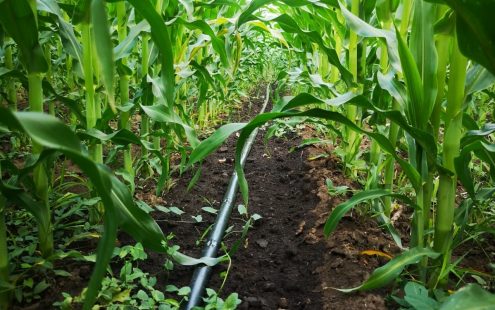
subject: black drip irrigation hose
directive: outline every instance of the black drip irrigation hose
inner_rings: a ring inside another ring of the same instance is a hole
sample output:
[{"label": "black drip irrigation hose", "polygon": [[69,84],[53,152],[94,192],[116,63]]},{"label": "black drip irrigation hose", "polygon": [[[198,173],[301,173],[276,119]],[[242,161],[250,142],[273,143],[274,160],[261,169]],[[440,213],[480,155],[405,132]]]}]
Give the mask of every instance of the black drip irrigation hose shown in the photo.
[{"label": "black drip irrigation hose", "polygon": [[[238,188],[238,177],[236,172],[234,171],[232,175],[222,203],[211,232],[203,249],[202,256],[211,258],[216,257],[227,226],[230,215],[235,201]],[[212,266],[200,266],[195,269],[190,285],[191,290],[186,308],[184,309],[190,310],[199,305],[202,301],[202,297],[205,291],[206,286],[210,278],[212,271]],[[240,163],[243,168],[255,139],[257,135],[258,129],[255,129],[251,134],[242,150]],[[268,83],[266,91],[265,100],[260,113],[263,113],[269,101],[270,85]]]}]

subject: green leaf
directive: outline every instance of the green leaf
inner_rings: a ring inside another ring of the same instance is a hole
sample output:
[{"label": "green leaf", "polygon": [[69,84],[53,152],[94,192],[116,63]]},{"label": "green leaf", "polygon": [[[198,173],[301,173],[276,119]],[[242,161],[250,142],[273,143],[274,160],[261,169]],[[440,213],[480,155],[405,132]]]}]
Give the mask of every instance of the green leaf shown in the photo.
[{"label": "green leaf", "polygon": [[179,296],[186,296],[190,293],[191,289],[188,287],[183,287],[182,288],[181,287],[177,293]]},{"label": "green leaf", "polygon": [[397,29],[396,30],[396,35],[398,39],[398,46],[401,63],[408,91],[409,97],[408,104],[406,108],[407,115],[411,125],[420,128],[425,129],[429,116],[425,118],[425,111],[421,110],[423,103],[423,86],[419,70],[411,52]]},{"label": "green leaf", "polygon": [[33,294],[37,295],[44,291],[45,290],[51,286],[44,280],[40,281],[42,282],[37,283],[33,290]]},{"label": "green leaf", "polygon": [[441,305],[440,310],[489,310],[494,308],[495,302],[495,295],[492,294],[482,289],[479,285],[475,284],[470,284],[460,289],[455,293],[447,298],[443,304]]},{"label": "green leaf", "polygon": [[323,41],[321,36],[318,32],[314,31],[306,31],[301,29],[293,18],[286,14],[282,14],[268,21],[277,22],[284,31],[288,33],[293,33],[310,42],[316,43],[325,53],[330,63],[338,68],[341,74],[342,78],[348,85],[352,85],[352,74],[341,64],[338,56],[335,50],[328,47]]},{"label": "green leaf", "polygon": [[226,299],[223,305],[223,308],[221,309],[228,310],[233,310],[237,308],[237,307],[241,302],[241,300],[239,298],[237,293],[231,293]]},{"label": "green leaf", "polygon": [[345,292],[362,291],[374,289],[382,287],[386,285],[399,277],[406,265],[418,263],[420,259],[425,256],[432,258],[437,258],[439,254],[428,248],[412,248],[414,249],[407,250],[395,257],[382,267],[375,269],[371,275],[364,283],[357,287],[349,289],[337,289],[340,291]]},{"label": "green leaf", "polygon": [[210,37],[213,49],[219,54],[221,60],[223,65],[228,68],[230,64],[227,56],[227,52],[225,46],[225,42],[217,36],[215,34],[211,27],[203,20],[196,20],[188,22],[178,17],[177,22],[182,24],[188,28],[193,30],[195,29],[199,30]]},{"label": "green leaf", "polygon": [[434,310],[438,309],[438,302],[428,296],[428,290],[423,286],[417,283],[413,282],[408,282],[404,289],[406,295],[405,295],[404,299],[415,309]]},{"label": "green leaf", "polygon": [[103,0],[92,0],[91,7],[91,20],[93,29],[96,51],[98,55],[98,61],[102,69],[103,83],[107,91],[107,97],[113,111],[116,112],[114,97],[114,88],[113,84],[114,72],[113,47],[110,35],[110,30],[107,18],[105,5]]},{"label": "green leaf", "polygon": [[150,24],[145,20],[143,20],[131,28],[129,33],[126,38],[122,41],[115,47],[113,51],[115,60],[119,60],[126,57],[131,53],[132,49],[135,45],[139,36],[142,32],[149,33],[150,31]]},{"label": "green leaf", "polygon": [[391,31],[377,28],[372,26],[353,14],[347,9],[343,3],[339,3],[341,11],[346,20],[347,25],[361,37],[374,38],[382,38],[386,41],[388,49],[388,54],[390,58],[390,62],[395,71],[400,72],[401,70],[400,61],[398,51],[398,45],[396,35]]},{"label": "green leaf", "polygon": [[380,189],[375,189],[371,190],[362,191],[356,194],[350,199],[340,204],[332,211],[327,220],[324,227],[324,235],[327,237],[334,231],[342,217],[354,207],[358,204],[366,201],[384,197],[392,197],[397,198],[403,201],[409,205],[414,207],[416,205],[410,199],[405,196],[397,194],[394,194],[386,190]]},{"label": "green leaf", "polygon": [[82,48],[74,32],[74,26],[69,23],[65,21],[63,13],[60,8],[56,1],[52,0],[37,0],[38,10],[44,11],[53,14],[57,17],[58,21],[59,31],[64,47],[73,58],[77,60],[77,66],[79,66],[79,70],[83,73],[83,69],[82,65],[83,61]]},{"label": "green leaf", "polygon": [[246,123],[231,123],[223,126],[218,129],[211,135],[194,148],[190,156],[189,161],[186,168],[190,167],[194,164],[202,160],[209,154],[213,152],[233,133],[240,130],[246,126]]},{"label": "green leaf", "polygon": [[147,106],[141,105],[141,107],[146,114],[153,120],[159,122],[167,123],[171,123],[179,125],[183,128],[186,134],[188,140],[192,147],[196,147],[199,145],[199,141],[196,135],[195,130],[183,121],[174,111],[169,109],[167,105],[157,104],[153,106]]},{"label": "green leaf", "polygon": [[[417,99],[411,95],[411,102],[415,106],[410,108],[415,110],[415,114],[419,123],[416,123],[424,130],[434,108],[437,92],[437,55],[435,43],[433,26],[436,18],[436,5],[428,3],[424,1],[414,1],[414,11],[410,41],[410,47],[411,53],[415,61],[421,79],[422,91],[422,96]],[[407,77],[409,73],[405,71],[412,70],[411,65],[403,66],[404,73]],[[410,91],[415,91],[418,85],[414,85]],[[412,83],[418,83],[411,80],[409,81]]]},{"label": "green leaf", "polygon": [[29,73],[42,73],[47,71],[48,65],[38,39],[38,29],[34,13],[28,1],[26,0],[4,0],[0,2],[0,23],[5,31],[14,39],[20,51],[20,57],[21,61]]},{"label": "green leaf", "polygon": [[175,214],[180,216],[181,215],[185,213],[185,212],[178,208],[178,207],[173,206],[169,208],[170,211]]},{"label": "green leaf", "polygon": [[128,0],[140,15],[141,15],[149,22],[151,29],[151,36],[154,42],[161,52],[161,63],[162,67],[161,71],[163,84],[163,96],[166,101],[166,103],[171,109],[174,105],[174,94],[175,86],[174,63],[172,45],[167,27],[159,14],[148,0]]},{"label": "green leaf", "polygon": [[493,74],[495,74],[495,27],[493,27],[493,12],[495,12],[495,0],[473,1],[451,0],[444,1],[456,12],[456,28],[459,48],[464,55],[482,65]]},{"label": "green leaf", "polygon": [[213,214],[217,214],[218,212],[218,210],[211,207],[203,207],[202,210],[209,213]]}]

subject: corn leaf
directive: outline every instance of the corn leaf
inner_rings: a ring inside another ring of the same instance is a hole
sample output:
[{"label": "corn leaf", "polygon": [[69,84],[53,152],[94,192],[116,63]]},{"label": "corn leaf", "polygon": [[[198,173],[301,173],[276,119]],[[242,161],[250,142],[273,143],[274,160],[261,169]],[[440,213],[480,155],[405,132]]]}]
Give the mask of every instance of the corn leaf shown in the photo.
[{"label": "corn leaf", "polygon": [[113,52],[114,54],[114,60],[119,60],[126,57],[131,53],[132,49],[135,45],[139,36],[143,33],[150,33],[150,25],[146,20],[142,20],[136,25],[131,28],[129,33],[126,38],[122,41],[115,47]]},{"label": "corn leaf", "polygon": [[82,67],[83,59],[82,52],[82,48],[74,32],[74,27],[70,23],[66,22],[64,18],[63,13],[60,8],[56,1],[52,0],[37,0],[38,10],[47,12],[56,16],[58,21],[59,32],[64,46],[72,57],[77,60],[77,64],[81,72],[84,72]]},{"label": "corn leaf", "polygon": [[425,256],[432,258],[437,258],[439,254],[428,248],[412,248],[414,249],[407,250],[395,257],[382,267],[375,269],[371,275],[364,283],[357,287],[349,289],[337,289],[340,291],[345,292],[362,291],[374,289],[382,287],[393,281],[395,279],[401,274],[405,266],[419,262],[420,259]]},{"label": "corn leaf", "polygon": [[227,52],[225,47],[225,43],[217,36],[215,34],[211,27],[203,20],[197,20],[188,22],[178,17],[177,22],[185,25],[189,29],[196,29],[209,36],[211,40],[213,49],[219,54],[221,60],[223,65],[227,68],[229,67],[229,61],[227,56]]},{"label": "corn leaf", "polygon": [[423,86],[419,70],[412,54],[398,30],[396,28],[396,35],[398,39],[398,46],[400,59],[408,91],[409,97],[408,103],[406,111],[411,125],[420,128],[425,128],[428,118],[424,116],[425,112],[421,110],[423,103]]},{"label": "corn leaf", "polygon": [[167,123],[171,123],[179,125],[183,128],[185,132],[189,142],[192,147],[196,147],[200,143],[197,137],[194,129],[187,124],[174,112],[170,113],[168,111],[168,106],[158,104],[153,106],[147,106],[141,105],[141,107],[146,114],[153,120],[158,122]]},{"label": "corn leaf", "polygon": [[356,194],[350,199],[345,202],[340,204],[332,211],[327,220],[324,227],[324,235],[327,237],[333,232],[344,215],[349,212],[352,208],[361,203],[367,201],[379,198],[386,197],[393,197],[401,200],[414,208],[415,208],[415,203],[410,200],[410,199],[403,195],[391,193],[391,192],[386,190],[380,189],[374,189],[370,190],[362,191]]},{"label": "corn leaf", "polygon": [[209,154],[213,152],[233,133],[240,130],[245,127],[247,123],[231,123],[222,126],[206,139],[201,142],[192,152],[189,159],[186,169],[190,167],[194,164],[202,160]]},{"label": "corn leaf", "polygon": [[116,112],[114,94],[114,88],[113,84],[114,74],[113,46],[111,40],[105,5],[103,0],[92,0],[91,7],[91,21],[93,28],[96,50],[98,57],[98,61],[102,69],[103,83],[106,89],[110,106],[114,112]]},{"label": "corn leaf", "polygon": [[475,1],[449,0],[444,0],[456,13],[456,28],[458,39],[459,48],[464,55],[480,64],[489,70],[493,74],[495,74],[495,27],[493,27],[493,12],[495,12],[495,0]]},{"label": "corn leaf", "polygon": [[43,51],[39,43],[38,34],[38,29],[33,10],[27,0],[4,0],[0,2],[0,23],[5,31],[14,39],[20,51],[20,58],[27,71],[30,73],[42,73],[47,71],[48,67]]},{"label": "corn leaf", "polygon": [[400,72],[401,70],[400,61],[398,51],[398,45],[396,35],[392,31],[388,30],[380,29],[372,26],[353,14],[348,10],[344,4],[339,3],[342,13],[346,20],[347,25],[355,32],[361,37],[374,38],[382,38],[386,41],[391,64],[395,71]]},{"label": "corn leaf", "polygon": [[[422,83],[422,96],[417,99],[411,97],[411,104],[415,105],[410,108],[414,110],[419,127],[425,129],[434,107],[437,93],[437,55],[434,36],[434,24],[436,16],[436,5],[422,1],[414,1],[414,11],[410,41],[410,50],[416,64]],[[410,76],[415,74],[415,71],[411,72],[406,72],[412,70],[412,64],[409,64],[403,68],[405,76],[409,76],[410,83],[407,87],[413,86],[412,91],[416,91],[416,87],[420,86],[418,81],[414,81],[415,78]],[[407,63],[407,51],[403,50],[401,55]],[[400,48],[404,49],[405,45]]]},{"label": "corn leaf", "polygon": [[140,14],[147,20],[151,28],[151,36],[154,42],[161,52],[162,76],[162,81],[164,85],[163,90],[164,91],[163,96],[166,100],[166,103],[171,109],[174,105],[175,80],[174,69],[174,63],[172,45],[167,27],[161,17],[149,1],[150,0],[127,0],[136,10]]}]

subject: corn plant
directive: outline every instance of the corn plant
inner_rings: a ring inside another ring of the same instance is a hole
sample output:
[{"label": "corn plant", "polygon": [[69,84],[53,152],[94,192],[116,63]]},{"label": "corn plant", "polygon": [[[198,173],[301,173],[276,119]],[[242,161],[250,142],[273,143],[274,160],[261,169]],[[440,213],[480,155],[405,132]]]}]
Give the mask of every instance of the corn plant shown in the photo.
[{"label": "corn plant", "polygon": [[[450,257],[459,233],[456,206],[457,179],[470,193],[469,205],[477,204],[481,196],[476,190],[486,191],[475,186],[468,168],[472,153],[487,164],[489,174],[493,174],[493,147],[490,136],[493,132],[491,123],[464,128],[465,102],[475,89],[480,90],[493,84],[493,44],[495,37],[486,12],[493,8],[493,1],[469,4],[459,1],[434,2],[405,0],[400,2],[384,1],[367,12],[378,16],[373,25],[366,21],[370,16],[360,15],[360,9],[370,9],[357,0],[350,3],[320,2],[317,7],[309,3],[286,3],[294,7],[279,5],[278,16],[265,19],[261,10],[258,16],[251,14],[266,3],[255,0],[239,18],[238,27],[244,22],[254,20],[279,26],[286,42],[301,51],[298,72],[283,75],[291,82],[304,83],[306,92],[280,100],[271,112],[258,116],[243,128],[238,142],[237,159],[240,155],[241,148],[253,129],[273,119],[302,116],[329,120],[342,125],[342,130],[368,136],[372,141],[371,162],[375,167],[382,166],[381,175],[374,174],[375,184],[334,209],[327,221],[324,230],[327,236],[333,232],[342,216],[357,205],[373,199],[380,209],[380,221],[404,252],[384,266],[378,269],[360,286],[342,291],[368,290],[385,285],[398,276],[407,265],[415,264],[420,280],[432,290],[448,282],[449,271],[453,268]],[[393,199],[411,207],[413,211],[410,246],[406,249],[390,221]],[[378,105],[366,80],[357,80],[356,43],[359,39],[363,50],[362,70],[366,77],[365,64],[379,63],[374,87],[391,98],[385,105]],[[333,74],[315,74],[319,64],[306,52],[316,46],[327,53],[329,62],[336,68],[347,85],[332,85],[323,79]],[[329,40],[336,33],[340,33],[338,13],[351,30],[346,55],[348,66],[346,70],[334,48],[342,48],[341,42]],[[398,164],[410,183],[413,192],[398,193],[393,191],[394,161]],[[358,109],[364,115],[373,115],[387,120],[387,130],[375,125],[376,120],[369,120],[366,127],[355,119]],[[332,20],[337,25],[334,30],[323,27],[320,20],[332,6],[339,11]],[[247,184],[241,167],[236,165],[244,200],[248,201]],[[402,157],[397,151],[399,141],[407,147],[407,157]],[[353,148],[354,137],[348,133],[340,136]],[[379,150],[387,155],[384,166],[377,157]],[[372,52],[367,53],[371,43],[375,51],[380,50],[378,60]],[[347,148],[345,156],[354,156],[354,152]],[[334,110],[339,105],[345,105],[345,111]],[[348,89],[346,93],[338,92],[339,88]],[[319,98],[312,94],[332,96]],[[321,33],[308,29],[323,29]],[[484,46],[483,51],[473,46]]]},{"label": "corn plant", "polygon": [[[189,157],[201,151],[197,130],[213,126],[220,111],[226,108],[224,102],[236,100],[244,90],[252,87],[255,70],[245,70],[247,56],[259,71],[269,63],[261,57],[251,57],[265,41],[258,36],[251,40],[252,30],[236,31],[235,19],[242,7],[231,3],[194,4],[184,1],[118,1],[88,0],[82,1],[28,0],[14,1],[1,1],[0,25],[8,36],[3,40],[5,68],[2,72],[2,99],[10,109],[0,108],[0,126],[2,133],[16,141],[31,139],[32,143],[22,149],[31,152],[22,168],[14,167],[8,158],[1,155],[0,218],[0,308],[9,307],[17,278],[9,275],[12,262],[8,261],[5,210],[22,208],[38,222],[38,240],[40,253],[47,261],[66,257],[53,238],[54,224],[50,198],[56,189],[54,182],[58,163],[69,161],[77,165],[90,182],[90,196],[101,196],[101,203],[87,216],[93,224],[102,225],[103,231],[96,252],[97,259],[89,285],[84,294],[84,308],[88,310],[95,301],[113,251],[118,228],[123,229],[149,249],[166,254],[180,264],[216,264],[225,258],[211,260],[190,258],[165,245],[167,240],[151,216],[136,206],[132,194],[141,167],[146,167],[144,174],[157,179],[157,195],[173,185],[172,176],[182,172]],[[29,99],[28,112],[17,108],[17,92]],[[133,116],[141,118],[140,135],[130,126]],[[143,156],[133,158],[132,146],[138,146]],[[118,167],[117,173],[122,179],[117,178],[105,164]],[[180,164],[174,163],[172,154],[180,154]],[[228,130],[228,126],[220,128],[221,132]],[[208,15],[208,23],[202,19]],[[52,116],[44,114],[47,109]]]},{"label": "corn plant", "polygon": [[[0,4],[3,58],[0,118],[1,133],[12,140],[14,150],[28,152],[30,158],[17,167],[2,153],[0,157],[0,288],[0,308],[9,306],[14,284],[7,252],[8,236],[4,217],[7,210],[22,208],[37,221],[40,255],[49,261],[62,257],[53,233],[52,195],[59,163],[69,161],[77,165],[90,183],[89,196],[102,198],[87,216],[91,223],[103,226],[103,232],[97,248],[97,260],[85,297],[84,308],[89,309],[95,300],[113,250],[118,228],[123,229],[149,249],[166,254],[182,264],[216,264],[225,258],[210,260],[190,258],[164,245],[168,241],[150,215],[135,205],[132,194],[143,179],[151,178],[156,182],[156,195],[165,194],[184,170],[194,168],[199,178],[201,161],[234,132],[242,130],[238,142],[237,158],[250,132],[271,120],[297,116],[326,125],[330,137],[341,142],[340,154],[350,175],[366,170],[366,189],[333,210],[325,226],[326,235],[334,231],[340,218],[351,209],[370,200],[380,222],[404,251],[386,265],[376,270],[366,282],[350,291],[377,288],[396,278],[408,264],[427,288],[432,289],[447,285],[449,272],[455,267],[449,256],[468,225],[463,215],[490,197],[491,189],[473,179],[470,167],[475,157],[480,169],[494,179],[493,126],[486,117],[476,119],[472,98],[493,85],[495,37],[488,12],[495,10],[493,0],[473,3],[455,0],[313,1],[265,0],[235,1],[89,0],[2,0]],[[219,115],[230,109],[229,102],[234,102],[260,80],[277,78],[277,95],[288,87],[296,96],[279,98],[271,111],[256,117],[250,122],[223,125],[203,141],[202,131],[219,126]],[[413,211],[410,241],[407,248],[389,219],[397,202],[409,206]],[[248,203],[248,186],[241,167],[236,165],[243,196]],[[457,208],[456,195],[459,181],[469,194]],[[372,142],[369,150],[360,150],[365,135]],[[28,109],[22,105],[24,96],[28,97]]]}]

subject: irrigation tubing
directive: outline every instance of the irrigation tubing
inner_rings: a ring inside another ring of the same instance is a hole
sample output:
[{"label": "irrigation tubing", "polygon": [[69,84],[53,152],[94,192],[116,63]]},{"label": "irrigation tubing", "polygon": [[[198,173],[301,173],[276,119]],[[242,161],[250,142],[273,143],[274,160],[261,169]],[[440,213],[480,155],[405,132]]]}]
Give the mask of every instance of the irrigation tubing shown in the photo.
[{"label": "irrigation tubing", "polygon": [[[219,211],[212,229],[202,253],[202,257],[208,257],[212,258],[217,256],[218,251],[226,230],[229,218],[235,201],[238,188],[238,177],[236,172],[234,171],[231,177]],[[191,290],[186,308],[184,309],[190,310],[199,305],[202,301],[202,297],[205,291],[206,286],[210,278],[212,271],[212,266],[200,266],[195,269],[190,285]],[[242,151],[240,163],[243,168],[255,139],[258,131],[258,128],[251,133]],[[270,85],[268,83],[266,90],[265,99],[260,113],[263,113],[269,101]]]}]

